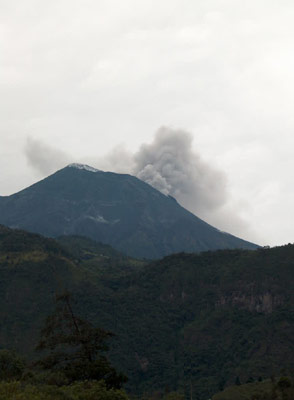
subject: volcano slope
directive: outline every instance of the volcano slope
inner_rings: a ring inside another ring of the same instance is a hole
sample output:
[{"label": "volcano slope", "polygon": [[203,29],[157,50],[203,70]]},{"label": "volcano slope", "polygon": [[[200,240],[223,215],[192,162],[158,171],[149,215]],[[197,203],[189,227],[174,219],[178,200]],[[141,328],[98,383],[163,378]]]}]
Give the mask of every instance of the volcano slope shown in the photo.
[{"label": "volcano slope", "polygon": [[149,185],[133,176],[100,171],[84,165],[72,164],[41,181],[13,195],[0,198],[0,223],[9,227],[23,229],[50,237],[57,237],[61,235],[82,235],[107,244],[133,257],[152,259],[181,251],[192,252],[229,248],[246,248],[253,249],[257,246],[226,233],[222,232],[206,223],[179,205],[175,199],[164,195]]}]

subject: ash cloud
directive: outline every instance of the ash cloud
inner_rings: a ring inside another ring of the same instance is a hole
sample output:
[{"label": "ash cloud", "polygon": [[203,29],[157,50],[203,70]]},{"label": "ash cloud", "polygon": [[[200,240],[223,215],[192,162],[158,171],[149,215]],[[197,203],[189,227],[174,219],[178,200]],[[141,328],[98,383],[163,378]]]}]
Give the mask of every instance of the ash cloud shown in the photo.
[{"label": "ash cloud", "polygon": [[68,164],[72,161],[72,157],[65,152],[61,150],[57,149],[46,144],[39,140],[29,137],[28,136],[26,143],[24,151],[27,160],[29,165],[41,176],[46,176],[52,173]]},{"label": "ash cloud", "polygon": [[134,175],[134,167],[135,165],[134,154],[127,150],[127,148],[122,144],[116,146],[108,153],[104,156],[97,159],[97,157],[87,158],[86,160],[89,165],[94,165],[95,167],[105,171],[110,171],[118,173],[126,174],[130,174]]},{"label": "ash cloud", "polygon": [[143,144],[137,153],[133,155],[134,165],[131,173],[156,188],[166,195],[171,195],[184,207],[205,221],[222,230],[252,240],[257,239],[245,220],[239,215],[240,207],[232,197],[229,190],[227,177],[225,173],[204,160],[199,153],[192,148],[193,136],[185,130],[162,127],[156,133],[153,140],[150,144]]},{"label": "ash cloud", "polygon": [[35,139],[29,138],[26,145],[25,152],[28,162],[40,175],[45,176],[50,174],[72,162],[81,162],[103,170],[108,170],[119,173],[128,173],[136,176],[160,191],[164,194],[172,196],[184,207],[207,222],[220,229],[253,240],[254,236],[247,224],[239,215],[238,205],[232,199],[228,187],[226,174],[204,160],[192,147],[193,138],[191,134],[185,130],[162,127],[155,133],[152,143],[142,145],[137,152],[131,153],[122,145],[116,147],[109,153],[102,157],[87,157],[82,159],[75,159],[67,153],[47,145]]},{"label": "ash cloud", "polygon": [[206,163],[197,153],[192,150],[192,135],[183,130],[161,127],[157,132],[152,143],[142,145],[140,149],[134,156],[135,166],[132,173],[144,181],[148,183],[165,194],[173,196],[184,206],[194,212],[203,214],[215,210],[225,204],[228,196],[227,191],[225,174]]}]

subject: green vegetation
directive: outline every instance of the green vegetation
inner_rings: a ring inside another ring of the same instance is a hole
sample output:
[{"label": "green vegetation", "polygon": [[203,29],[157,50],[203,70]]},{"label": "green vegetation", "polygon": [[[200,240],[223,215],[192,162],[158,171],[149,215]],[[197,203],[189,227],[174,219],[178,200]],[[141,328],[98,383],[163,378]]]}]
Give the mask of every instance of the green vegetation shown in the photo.
[{"label": "green vegetation", "polygon": [[114,278],[118,279],[127,275],[131,272],[136,272],[141,268],[147,264],[147,261],[135,259],[127,256],[121,253],[109,246],[81,236],[62,236],[57,239],[57,241],[69,254],[75,258],[75,262],[79,263],[83,270],[95,275],[95,279],[103,279],[101,280],[109,279],[113,280]]},{"label": "green vegetation", "polygon": [[108,389],[103,381],[97,382],[93,381],[77,382],[70,385],[61,386],[38,384],[39,385],[27,383],[20,381],[15,381],[11,382],[0,382],[0,400],[128,400],[127,395],[122,390],[114,389]]},{"label": "green vegetation", "polygon": [[0,350],[0,400],[79,400],[128,400],[127,395],[121,390],[122,384],[128,379],[122,374],[117,372],[111,365],[104,353],[109,349],[105,341],[114,334],[101,328],[96,328],[89,322],[80,318],[74,313],[70,300],[70,293],[65,293],[57,297],[56,311],[48,317],[42,331],[37,350],[46,353],[37,361],[33,363],[26,363],[13,352],[6,350]]},{"label": "green vegetation", "polygon": [[55,295],[67,290],[73,293],[73,311],[93,325],[115,333],[109,351],[109,358],[114,368],[125,373],[129,379],[125,386],[129,393],[146,398],[161,398],[171,392],[189,397],[192,392],[195,399],[207,399],[224,388],[234,385],[238,381],[242,384],[254,380],[280,374],[281,365],[290,371],[294,368],[294,245],[289,245],[272,249],[244,250],[227,250],[197,254],[177,254],[149,264],[122,256],[113,250],[80,238],[63,238],[58,242],[24,232],[0,227],[0,348],[14,349],[29,359],[36,358],[34,347],[46,317],[54,312]]},{"label": "green vegetation", "polygon": [[103,380],[109,389],[114,388],[120,389],[127,378],[113,368],[104,354],[108,349],[106,342],[114,334],[101,328],[97,328],[87,321],[74,314],[70,299],[70,293],[65,293],[57,297],[57,306],[55,312],[47,318],[46,323],[42,331],[42,336],[36,350],[48,352],[43,358],[39,359],[36,365],[54,375],[57,375],[59,380],[69,383],[82,380],[98,381]]},{"label": "green vegetation", "polygon": [[5,349],[1,350],[0,351],[0,381],[5,381],[9,380],[18,379],[22,376],[25,368],[25,364],[23,360],[17,355],[13,352]]},{"label": "green vegetation", "polygon": [[231,386],[227,388],[223,391],[214,395],[211,400],[294,400],[294,385],[292,379],[285,376],[283,376],[277,379],[273,377],[262,382],[257,382],[245,384],[237,386]]}]

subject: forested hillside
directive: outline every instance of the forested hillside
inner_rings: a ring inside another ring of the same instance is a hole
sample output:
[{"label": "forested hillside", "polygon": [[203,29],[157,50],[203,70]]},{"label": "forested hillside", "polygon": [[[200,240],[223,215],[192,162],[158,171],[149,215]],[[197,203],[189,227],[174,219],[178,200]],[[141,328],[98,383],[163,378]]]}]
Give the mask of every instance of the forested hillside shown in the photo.
[{"label": "forested hillside", "polygon": [[16,231],[1,227],[0,232],[0,347],[14,349],[30,358],[34,358],[34,346],[38,339],[38,333],[46,317],[55,307],[55,294],[67,289],[73,293],[75,311],[94,324],[114,332],[116,336],[111,340],[110,357],[115,366],[130,378],[126,387],[130,392],[138,394],[169,390],[176,390],[188,394],[192,390],[201,399],[206,399],[224,387],[233,384],[238,378],[242,384],[250,378],[267,377],[280,372],[281,366],[287,369],[294,368],[294,292],[294,245],[289,245],[272,249],[244,250],[226,250],[196,254],[177,254],[149,264],[129,258],[102,246],[81,238],[63,238],[58,242],[21,231]]}]

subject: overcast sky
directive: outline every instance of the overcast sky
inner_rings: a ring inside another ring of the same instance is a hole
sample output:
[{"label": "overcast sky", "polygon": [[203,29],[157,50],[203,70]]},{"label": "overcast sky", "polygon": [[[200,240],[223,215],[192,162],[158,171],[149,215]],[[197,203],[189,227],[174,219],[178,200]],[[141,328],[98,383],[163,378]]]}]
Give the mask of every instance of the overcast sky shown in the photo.
[{"label": "overcast sky", "polygon": [[174,195],[180,203],[219,228],[264,245],[277,245],[294,241],[294,190],[293,183],[294,159],[293,154],[294,134],[294,3],[290,0],[123,0],[0,0],[0,195],[9,195],[46,176],[69,162],[84,162],[100,168],[135,174],[165,192]]}]

